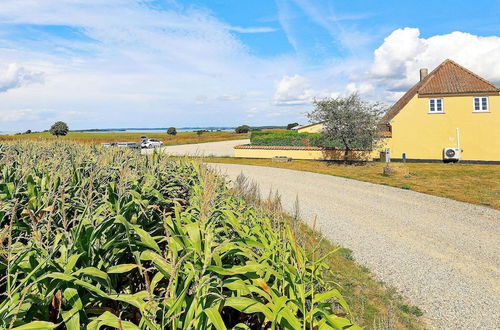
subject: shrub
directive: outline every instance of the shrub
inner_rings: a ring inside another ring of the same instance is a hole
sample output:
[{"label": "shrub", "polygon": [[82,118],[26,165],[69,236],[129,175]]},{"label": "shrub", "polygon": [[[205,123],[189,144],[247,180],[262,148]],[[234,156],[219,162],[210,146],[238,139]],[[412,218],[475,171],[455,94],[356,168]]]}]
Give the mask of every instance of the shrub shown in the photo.
[{"label": "shrub", "polygon": [[289,130],[290,130],[295,127],[298,126],[299,126],[299,124],[295,122],[296,123],[290,123],[288,124],[286,129]]},{"label": "shrub", "polygon": [[167,130],[167,134],[170,135],[174,136],[178,133],[177,132],[175,127],[169,127]]},{"label": "shrub", "polygon": [[68,125],[65,122],[59,121],[55,123],[54,123],[49,130],[50,133],[56,137],[63,136],[67,135],[69,131]]},{"label": "shrub", "polygon": [[304,146],[327,147],[340,147],[341,143],[325,140],[320,133],[299,133],[296,131],[271,131],[269,132],[252,132],[250,140],[252,145],[271,146]]},{"label": "shrub", "polygon": [[236,126],[235,132],[239,134],[244,133],[248,133],[250,131],[250,127],[247,125],[242,125],[237,127]]}]

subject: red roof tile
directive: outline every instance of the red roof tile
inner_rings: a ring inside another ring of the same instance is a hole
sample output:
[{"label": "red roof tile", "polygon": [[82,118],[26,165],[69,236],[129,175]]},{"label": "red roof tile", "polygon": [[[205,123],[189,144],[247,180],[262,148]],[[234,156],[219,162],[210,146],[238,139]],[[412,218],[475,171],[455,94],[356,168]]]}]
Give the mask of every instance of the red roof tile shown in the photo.
[{"label": "red roof tile", "polygon": [[396,102],[382,119],[382,123],[387,123],[399,113],[416,94],[424,96],[437,95],[456,95],[491,94],[500,94],[500,88],[451,60],[447,59],[430,73],[421,81],[416,84]]}]

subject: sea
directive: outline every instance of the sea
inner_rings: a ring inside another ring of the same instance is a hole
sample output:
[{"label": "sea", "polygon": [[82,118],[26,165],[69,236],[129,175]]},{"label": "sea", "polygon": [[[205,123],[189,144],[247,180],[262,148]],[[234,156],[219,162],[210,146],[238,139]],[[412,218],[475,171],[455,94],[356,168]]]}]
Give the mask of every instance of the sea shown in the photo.
[{"label": "sea", "polygon": [[[89,129],[75,130],[71,130],[71,132],[77,132],[100,133],[135,133],[159,133],[166,132],[168,128],[106,128],[104,129]],[[183,127],[179,128],[176,128],[177,132],[185,132],[201,130],[214,131],[234,131],[235,127]],[[14,134],[18,131],[0,131],[0,135],[5,135]]]}]

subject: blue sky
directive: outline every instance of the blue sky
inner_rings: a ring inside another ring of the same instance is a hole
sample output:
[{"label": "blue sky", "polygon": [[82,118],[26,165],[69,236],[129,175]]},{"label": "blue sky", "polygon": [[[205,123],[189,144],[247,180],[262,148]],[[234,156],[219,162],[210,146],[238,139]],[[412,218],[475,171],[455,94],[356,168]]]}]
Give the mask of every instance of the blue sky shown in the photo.
[{"label": "blue sky", "polygon": [[46,129],[54,120],[65,120],[73,129],[117,127],[198,126],[257,125],[284,124],[295,121],[306,123],[304,114],[312,109],[311,99],[331,97],[357,92],[367,99],[391,103],[418,79],[418,68],[425,67],[431,69],[447,58],[451,58],[493,82],[500,84],[500,1],[413,1],[251,0],[43,0],[1,0],[0,5],[0,131],[33,130]]}]

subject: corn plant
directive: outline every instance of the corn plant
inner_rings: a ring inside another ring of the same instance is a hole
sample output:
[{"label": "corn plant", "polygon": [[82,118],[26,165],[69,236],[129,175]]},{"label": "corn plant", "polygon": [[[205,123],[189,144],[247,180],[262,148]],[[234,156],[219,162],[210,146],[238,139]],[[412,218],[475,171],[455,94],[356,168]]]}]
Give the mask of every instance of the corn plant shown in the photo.
[{"label": "corn plant", "polygon": [[136,152],[57,142],[53,143],[6,143],[0,146],[0,304],[0,327],[8,329],[82,329],[116,328],[121,329],[263,329],[354,329],[359,328],[348,320],[349,308],[338,290],[321,277],[327,266],[321,258],[310,260],[294,236],[293,231],[284,219],[275,219],[233,194],[224,180],[191,160],[172,160],[161,154],[143,156]]}]

